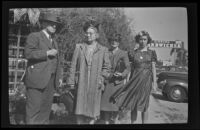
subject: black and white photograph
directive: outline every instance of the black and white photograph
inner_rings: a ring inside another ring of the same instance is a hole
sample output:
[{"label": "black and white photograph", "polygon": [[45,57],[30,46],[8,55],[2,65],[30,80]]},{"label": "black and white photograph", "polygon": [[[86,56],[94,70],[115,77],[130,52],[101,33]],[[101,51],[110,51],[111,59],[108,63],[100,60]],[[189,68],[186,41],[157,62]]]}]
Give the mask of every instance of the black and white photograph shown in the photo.
[{"label": "black and white photograph", "polygon": [[8,96],[9,122],[12,126],[19,125],[77,125],[110,125],[129,124],[134,126],[134,124],[187,124],[189,112],[188,106],[189,102],[188,75],[188,55],[190,55],[188,49],[188,10],[184,7],[77,7],[48,7],[44,8],[10,8],[8,20],[8,35],[7,39],[8,49]]}]

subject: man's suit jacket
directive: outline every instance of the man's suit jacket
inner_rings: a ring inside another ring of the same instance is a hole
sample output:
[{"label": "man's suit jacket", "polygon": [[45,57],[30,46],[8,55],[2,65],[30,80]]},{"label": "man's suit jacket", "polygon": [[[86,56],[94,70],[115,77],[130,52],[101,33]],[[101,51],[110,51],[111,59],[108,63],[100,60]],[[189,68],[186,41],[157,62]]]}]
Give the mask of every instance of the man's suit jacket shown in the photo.
[{"label": "man's suit jacket", "polygon": [[[26,86],[28,87],[41,89],[45,88],[51,77],[52,70],[51,70],[55,64],[52,64],[52,59],[48,57],[47,56],[47,51],[53,48],[53,47],[50,41],[42,31],[38,32],[32,33],[27,37],[25,48],[25,56],[28,61],[25,77],[24,81]],[[59,83],[58,79],[61,78],[61,69],[59,61],[59,56],[57,53],[57,61],[56,80],[56,85],[58,88]],[[56,50],[58,50],[58,47],[56,42],[53,38],[53,42]]]}]

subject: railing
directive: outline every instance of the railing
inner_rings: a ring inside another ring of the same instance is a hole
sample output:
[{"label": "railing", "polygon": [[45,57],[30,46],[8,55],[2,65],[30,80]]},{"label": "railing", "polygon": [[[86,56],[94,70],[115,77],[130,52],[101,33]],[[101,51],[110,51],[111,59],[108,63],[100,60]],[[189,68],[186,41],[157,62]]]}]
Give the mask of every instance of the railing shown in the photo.
[{"label": "railing", "polygon": [[[19,62],[18,64],[18,68],[17,69],[15,64],[13,67],[9,66],[9,73],[13,73],[14,75],[11,74],[9,77],[9,94],[12,95],[14,94],[16,90],[18,85],[23,85],[23,83],[21,79],[22,79],[22,75],[23,77],[25,73],[25,71],[24,67],[25,69],[27,65],[27,60],[25,59],[21,59],[24,60],[26,63],[20,70],[19,66]],[[71,62],[67,61],[68,62],[63,62],[61,63],[63,71],[62,73],[63,85],[67,85],[67,79],[69,76],[69,70]],[[13,61],[11,60],[15,61],[18,59],[15,58],[9,58],[9,62]],[[19,72],[21,72],[20,76],[19,73]],[[18,60],[20,60],[19,58]]]}]

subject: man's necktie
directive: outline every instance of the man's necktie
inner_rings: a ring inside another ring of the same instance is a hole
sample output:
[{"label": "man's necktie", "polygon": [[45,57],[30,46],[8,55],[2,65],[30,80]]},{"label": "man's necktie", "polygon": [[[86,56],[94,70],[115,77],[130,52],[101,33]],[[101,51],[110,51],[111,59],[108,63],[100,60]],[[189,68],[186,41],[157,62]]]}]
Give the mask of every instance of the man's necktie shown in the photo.
[{"label": "man's necktie", "polygon": [[52,44],[52,40],[51,35],[49,35],[49,39],[51,44]]}]

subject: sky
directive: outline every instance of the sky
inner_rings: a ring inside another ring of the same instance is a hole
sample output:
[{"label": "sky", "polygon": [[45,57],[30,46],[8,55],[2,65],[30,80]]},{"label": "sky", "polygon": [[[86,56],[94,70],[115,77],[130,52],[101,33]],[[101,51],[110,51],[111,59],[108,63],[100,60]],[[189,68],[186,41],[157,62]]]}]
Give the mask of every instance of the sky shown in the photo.
[{"label": "sky", "polygon": [[[138,8],[134,7],[136,8],[124,8],[125,13],[129,18],[133,19],[133,23],[132,24],[134,27],[135,32],[137,33],[142,30],[146,30],[149,33],[153,40],[160,40],[169,41],[180,40],[184,42],[184,46],[187,51],[188,47],[188,37],[187,16],[187,10],[186,8],[178,7],[154,7],[152,8],[148,7],[142,8]],[[158,58],[158,59],[167,60],[171,59],[172,61],[174,58],[174,56],[170,56],[170,50],[172,49],[166,48],[151,48],[155,50],[156,50]]]}]

